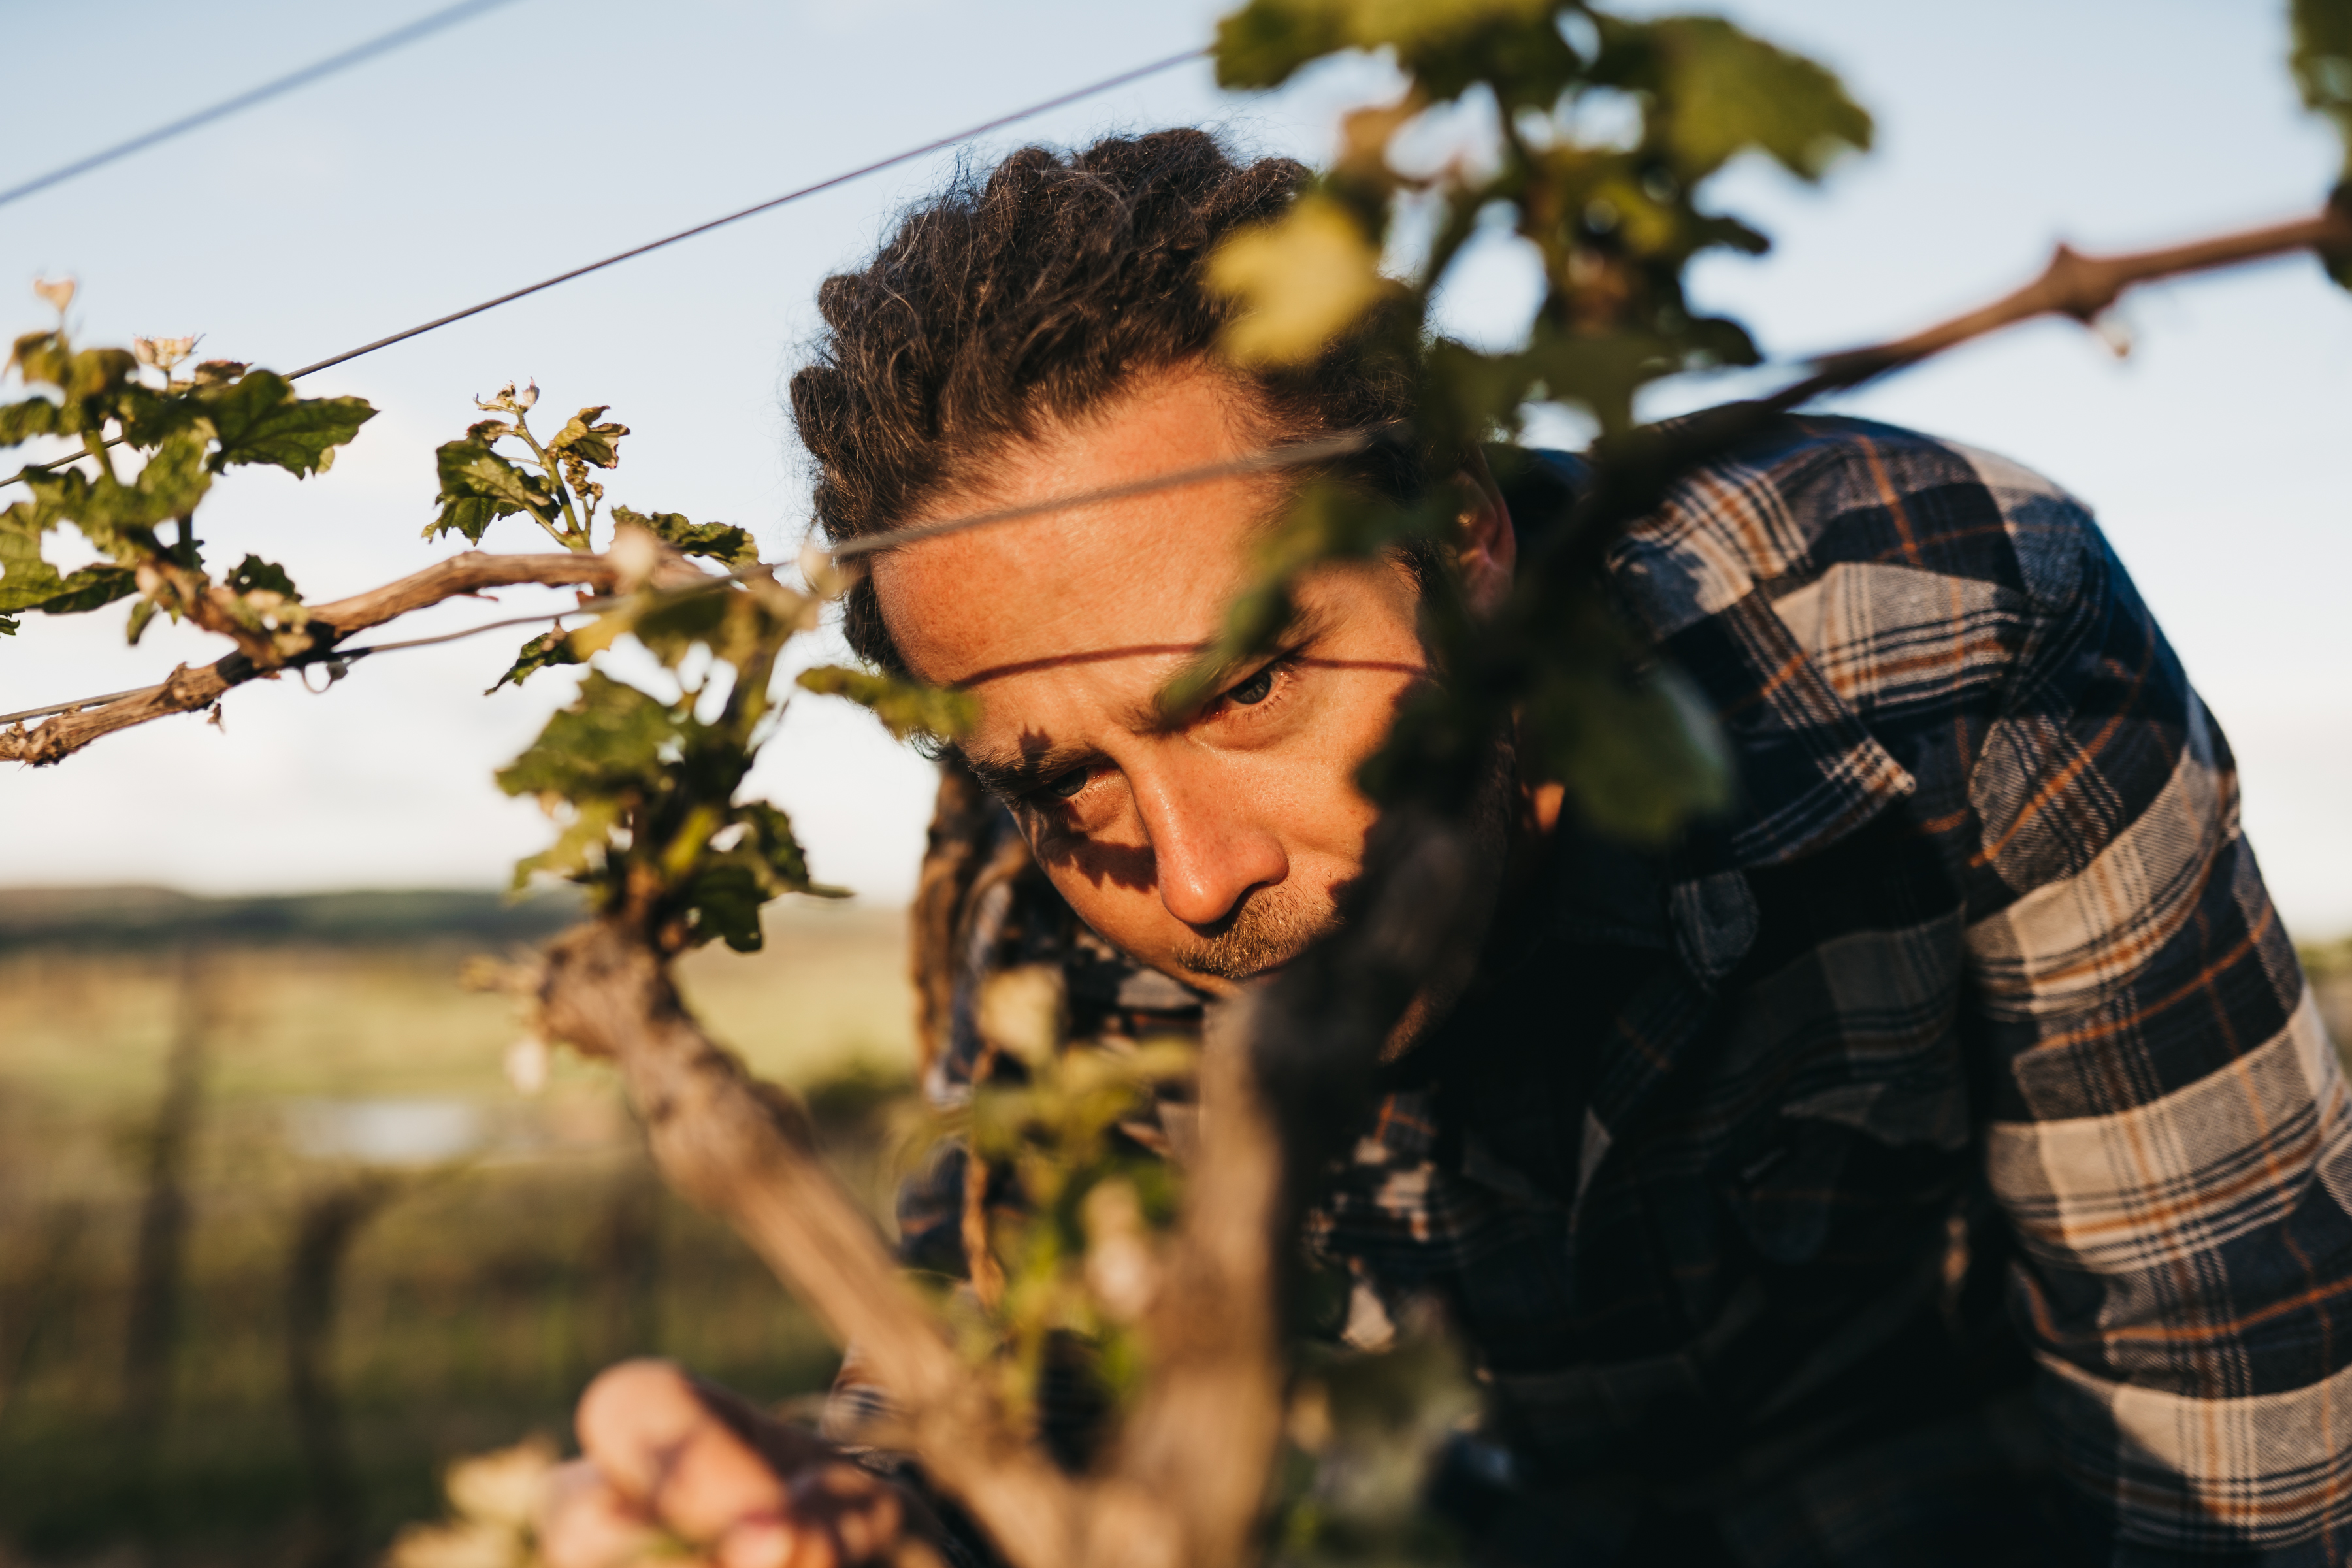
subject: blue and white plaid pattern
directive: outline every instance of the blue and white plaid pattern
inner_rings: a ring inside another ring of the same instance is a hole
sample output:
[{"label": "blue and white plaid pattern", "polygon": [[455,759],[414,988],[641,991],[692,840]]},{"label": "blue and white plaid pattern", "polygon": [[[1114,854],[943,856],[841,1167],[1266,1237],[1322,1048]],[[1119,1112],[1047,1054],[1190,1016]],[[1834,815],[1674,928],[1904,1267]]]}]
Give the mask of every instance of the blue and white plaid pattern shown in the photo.
[{"label": "blue and white plaid pattern", "polygon": [[[1370,1300],[1433,1295],[1461,1328],[1493,1395],[1490,1423],[1549,1563],[1671,1562],[1642,1521],[1698,1519],[1710,1552],[1745,1566],[2036,1563],[2336,1564],[2352,1552],[2352,1104],[2240,825],[2228,748],[2105,540],[2078,502],[2005,460],[1880,425],[1807,417],[1689,478],[1613,551],[1609,569],[1625,607],[1712,701],[1737,753],[1740,795],[1734,812],[1663,863],[1565,837],[1547,896],[1513,913],[1485,989],[1411,1058],[1311,1229],[1314,1246],[1356,1270]],[[1522,529],[1539,528],[1581,479],[1577,459],[1548,454],[1510,495]]]}]

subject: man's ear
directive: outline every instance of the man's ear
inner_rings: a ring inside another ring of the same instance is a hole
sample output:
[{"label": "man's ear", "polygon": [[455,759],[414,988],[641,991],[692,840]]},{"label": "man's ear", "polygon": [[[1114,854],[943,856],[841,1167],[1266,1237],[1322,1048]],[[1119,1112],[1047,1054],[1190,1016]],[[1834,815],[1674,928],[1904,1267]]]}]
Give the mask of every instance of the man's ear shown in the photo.
[{"label": "man's ear", "polygon": [[1474,446],[1451,481],[1461,503],[1453,543],[1466,604],[1475,615],[1486,616],[1499,609],[1510,592],[1517,563],[1517,542],[1512,518],[1481,450]]}]

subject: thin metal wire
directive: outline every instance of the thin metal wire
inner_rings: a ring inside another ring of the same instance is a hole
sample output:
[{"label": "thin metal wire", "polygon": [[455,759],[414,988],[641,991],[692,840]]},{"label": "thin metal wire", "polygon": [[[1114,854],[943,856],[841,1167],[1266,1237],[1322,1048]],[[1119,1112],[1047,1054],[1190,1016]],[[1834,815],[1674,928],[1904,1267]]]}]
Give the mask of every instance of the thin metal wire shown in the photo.
[{"label": "thin metal wire", "polygon": [[877,553],[948,534],[1082,506],[1201,484],[1223,479],[1302,466],[1362,451],[1392,426],[1347,431],[1308,441],[1268,448],[1233,459],[1003,508],[907,526],[846,541],[828,552],[837,562]]},{"label": "thin metal wire", "polygon": [[623,251],[289,372],[289,379],[298,379],[526,297],[539,291],[978,137],[987,132],[1122,86],[1203,56],[1207,49],[1195,47],[1044,100],[758,204]]},{"label": "thin metal wire", "polygon": [[[929,142],[756,205],[582,266],[289,372],[289,380],[299,379],[478,314],[580,277],[973,139],[996,130],[1119,87],[1204,56],[1209,50],[1198,48],[1173,55],[997,117],[954,134]],[[79,452],[45,464],[28,465],[1,482],[0,486],[16,483],[89,457]],[[120,443],[119,436],[102,443],[108,448]]]},{"label": "thin metal wire", "polygon": [[[392,642],[319,649],[291,659],[278,668],[298,670],[320,664],[347,663],[371,655],[415,648],[458,640],[489,631],[520,626],[559,622],[567,616],[599,612],[617,602],[610,599],[594,599],[560,609],[486,623],[447,633]],[[0,726],[99,707],[163,689],[162,682],[150,686],[0,715]]]},{"label": "thin metal wire", "polygon": [[373,654],[414,648],[460,640],[484,632],[520,626],[559,621],[566,616],[585,613],[599,613],[618,601],[599,598],[555,610],[485,623],[451,632],[387,643],[368,644],[352,647],[337,647],[317,657],[321,658],[349,660]]},{"label": "thin metal wire", "polygon": [[0,192],[1,206],[350,68],[512,1],[508,0],[465,0],[268,82]]},{"label": "thin metal wire", "polygon": [[76,711],[83,709],[104,706],[121,700],[142,695],[161,689],[159,684],[23,710],[0,716],[0,725]]},{"label": "thin metal wire", "polygon": [[[852,540],[830,554],[835,561],[857,558],[948,534],[1109,500],[1192,486],[1220,479],[1304,466],[1361,451],[1396,426],[1381,426],[1347,431],[1312,440],[1267,448],[1219,463],[1171,471],[1117,485],[1099,487],[1025,503],[921,523]],[[602,596],[557,610],[495,621],[453,632],[396,642],[320,649],[288,662],[286,668],[446,642],[498,628],[557,620],[571,615],[599,612],[620,601]],[[0,715],[0,725],[97,707],[160,689],[159,685]],[[775,563],[759,563],[709,579],[711,585],[775,571]]]}]

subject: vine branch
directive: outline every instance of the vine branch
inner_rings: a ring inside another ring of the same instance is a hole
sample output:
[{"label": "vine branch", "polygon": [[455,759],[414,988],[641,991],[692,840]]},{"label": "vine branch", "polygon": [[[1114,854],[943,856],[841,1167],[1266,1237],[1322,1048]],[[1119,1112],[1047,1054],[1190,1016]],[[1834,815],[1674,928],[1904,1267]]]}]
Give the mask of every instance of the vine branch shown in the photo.
[{"label": "vine branch", "polygon": [[551,943],[537,964],[508,971],[494,983],[530,999],[541,1034],[617,1063],[664,1178],[690,1200],[727,1219],[844,1344],[851,1341],[897,1408],[905,1446],[921,1459],[928,1478],[967,1509],[1016,1568],[1208,1568],[1244,1561],[1280,1426],[1281,1387],[1272,1238],[1283,1222],[1283,1143],[1254,1086],[1248,1018],[1212,1037],[1201,1070],[1202,1144],[1164,1282],[1143,1324],[1153,1347],[1152,1385],[1109,1463],[1089,1477],[1071,1477],[1005,1419],[983,1379],[965,1363],[858,1205],[824,1166],[799,1106],[709,1039],[678,998],[657,945],[623,910],[580,925]]},{"label": "vine branch", "polygon": [[1025,1568],[1075,1568],[1076,1484],[1003,1423],[859,1207],[823,1166],[797,1103],[751,1077],[739,1059],[711,1042],[679,1001],[660,952],[623,918],[607,917],[577,927],[552,943],[527,984],[546,1036],[616,1062],[646,1126],[652,1152],[667,1180],[695,1203],[726,1218],[845,1344],[852,1337],[891,1391],[934,1478],[970,1509],[1013,1561]]},{"label": "vine branch", "polygon": [[207,709],[236,686],[325,658],[345,637],[444,601],[499,587],[588,585],[607,589],[619,580],[621,569],[604,555],[466,552],[389,584],[339,600],[306,606],[308,645],[272,662],[258,661],[242,649],[204,667],[178,666],[158,685],[74,705],[29,729],[21,722],[0,731],[0,759],[39,765],[55,763],[106,734],[159,719]]},{"label": "vine branch", "polygon": [[2045,315],[2063,315],[2087,325],[2114,306],[2126,289],[2139,284],[2257,261],[2305,250],[2331,258],[2352,258],[2352,211],[2332,204],[2313,216],[2149,250],[2102,257],[2085,255],[2061,243],[2040,276],[2000,299],[1902,339],[1829,354],[1815,361],[1814,374],[1769,399],[1778,407],[1793,408],[1830,391],[1848,388],[1991,332]]}]

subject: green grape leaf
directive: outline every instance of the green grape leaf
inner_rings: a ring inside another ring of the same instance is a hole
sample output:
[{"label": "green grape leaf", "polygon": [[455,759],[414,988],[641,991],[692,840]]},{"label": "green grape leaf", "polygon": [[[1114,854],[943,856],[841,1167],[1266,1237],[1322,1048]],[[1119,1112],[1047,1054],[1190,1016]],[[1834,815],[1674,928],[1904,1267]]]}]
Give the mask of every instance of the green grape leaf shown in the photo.
[{"label": "green grape leaf", "polygon": [[738,862],[722,862],[705,868],[688,881],[685,896],[689,942],[698,946],[717,937],[738,952],[758,952],[763,944],[759,911],[767,900],[752,869]]},{"label": "green grape leaf", "polygon": [[513,664],[483,695],[490,695],[509,683],[520,687],[530,675],[547,668],[579,665],[583,661],[572,648],[567,632],[560,626],[530,638],[522,646]]},{"label": "green grape leaf", "polygon": [[555,526],[560,506],[541,476],[526,470],[491,450],[488,444],[469,434],[467,438],[445,444],[436,449],[436,465],[440,484],[438,517],[423,531],[427,540],[452,531],[478,544],[489,525],[499,518],[526,512],[550,527]]},{"label": "green grape leaf", "polygon": [[116,405],[123,436],[130,445],[142,450],[152,449],[175,433],[201,426],[207,447],[213,434],[208,413],[199,399],[184,391],[167,393],[135,383],[125,387]]},{"label": "green grape leaf", "polygon": [[45,330],[23,334],[15,339],[5,368],[17,371],[26,384],[40,384],[63,389],[71,352],[61,331]]},{"label": "green grape leaf", "polygon": [[[2323,263],[2329,277],[2342,288],[2352,291],[2352,253],[2338,252],[2323,256]],[[2352,216],[2352,176],[2338,184],[2330,196],[2331,205],[2348,216]]]},{"label": "green grape leaf", "polygon": [[611,468],[617,466],[617,441],[630,433],[627,426],[615,423],[594,423],[607,409],[608,405],[582,408],[545,446],[550,454],[572,456],[597,468]]},{"label": "green grape leaf", "polygon": [[1584,63],[1557,26],[1552,5],[1521,5],[1507,3],[1458,8],[1453,27],[1423,27],[1395,40],[1399,60],[1431,100],[1454,100],[1481,83],[1491,90],[1506,114],[1525,108],[1549,111],[1568,87],[1583,76]]},{"label": "green grape leaf", "polygon": [[0,406],[0,446],[15,446],[38,437],[59,433],[63,411],[58,404],[44,398],[33,397]]},{"label": "green grape leaf", "polygon": [[62,333],[53,335],[54,352],[38,354],[40,373],[28,361],[24,371],[26,382],[41,381],[58,386],[63,395],[59,433],[98,431],[116,412],[126,389],[135,387],[136,360],[127,350],[102,348],[68,353]]},{"label": "green grape leaf", "polygon": [[[40,603],[10,607],[35,609],[48,615],[83,614],[100,608],[139,592],[135,572],[130,568],[100,563],[80,569],[61,578],[56,591]],[[0,603],[6,600],[5,584],[0,584]]]},{"label": "green grape leaf", "polygon": [[248,553],[228,575],[226,584],[234,592],[242,595],[257,591],[275,593],[290,601],[299,601],[299,595],[291,579],[281,566]]},{"label": "green grape leaf", "polygon": [[1219,21],[1214,49],[1219,85],[1229,88],[1275,87],[1319,57],[1347,48],[1375,49],[1393,45],[1408,68],[1418,67],[1420,55],[1458,54],[1467,40],[1501,36],[1535,43],[1537,28],[1559,37],[1549,25],[1556,0],[1256,0]]},{"label": "green grape leaf", "polygon": [[127,390],[135,390],[136,360],[128,351],[106,348],[75,352],[63,331],[52,330],[24,334],[16,339],[6,365],[17,371],[27,386],[38,384],[55,387],[61,395],[48,434],[73,434],[99,429],[116,411],[116,405]]},{"label": "green grape leaf", "polygon": [[796,684],[810,692],[844,697],[872,710],[897,739],[920,735],[950,739],[963,732],[977,717],[977,701],[968,694],[928,687],[887,676],[835,666],[823,666],[802,671]]},{"label": "green grape leaf", "polygon": [[757,563],[757,548],[748,529],[718,523],[695,524],[681,513],[668,512],[644,514],[624,506],[614,506],[610,513],[615,524],[625,524],[644,528],[684,553],[714,559],[733,569]]},{"label": "green grape leaf", "polygon": [[1349,47],[1352,41],[1342,7],[1324,0],[1256,0],[1221,19],[1216,27],[1214,55],[1218,86],[1229,89],[1263,89],[1279,86],[1302,67],[1325,55]]},{"label": "green grape leaf", "polygon": [[0,515],[0,615],[33,611],[54,615],[86,613],[137,592],[136,573],[127,567],[100,563],[62,575],[42,557],[39,549],[40,531],[11,525],[15,515],[28,510],[25,502]]},{"label": "green grape leaf", "polygon": [[44,474],[26,475],[23,481],[32,495],[31,500],[17,501],[0,512],[0,531],[14,531],[36,537],[77,516],[89,496],[93,486],[88,476],[74,468],[58,468]]},{"label": "green grape leaf", "polygon": [[624,809],[618,801],[592,799],[575,804],[573,814],[551,846],[519,861],[515,868],[509,889],[519,893],[526,889],[534,876],[544,874],[586,882],[605,867],[613,832],[620,822]]},{"label": "green grape leaf", "polygon": [[1606,25],[1613,48],[1629,29],[1643,36],[1656,63],[1653,110],[1685,186],[1692,185],[1750,146],[1762,151],[1802,180],[1818,180],[1841,153],[1869,148],[1874,130],[1870,116],[1849,98],[1834,75],[1814,62],[1770,45],[1717,17],[1675,16],[1646,24],[1617,22]]},{"label": "green grape leaf", "polygon": [[[184,428],[165,438],[135,477],[127,485],[105,472],[91,479],[76,470],[61,469],[27,481],[37,497],[28,514],[23,502],[10,511],[12,525],[43,531],[64,520],[73,521],[92,544],[129,565],[162,549],[152,531],[160,522],[192,515],[212,481],[204,458],[209,443],[201,431]],[[192,553],[184,563],[197,564]]]},{"label": "green grape leaf", "polygon": [[[733,840],[723,849],[707,847],[720,834],[702,840],[684,892],[690,942],[699,944],[718,937],[737,952],[757,952],[763,942],[757,913],[765,903],[785,894],[799,893],[829,898],[845,897],[846,890],[813,882],[802,850],[784,811],[766,802],[752,802],[726,813]],[[718,813],[706,819],[717,823]]]},{"label": "green grape leaf", "polygon": [[634,636],[667,668],[674,668],[698,645],[718,649],[731,613],[749,607],[740,590],[688,589],[645,595],[639,603],[621,608],[575,635],[574,650],[585,654],[602,650],[625,631]]},{"label": "green grape leaf", "polygon": [[[2352,215],[2352,0],[2294,0],[2292,8],[2293,50],[2290,64],[2305,106],[2333,121],[2346,149],[2346,178],[2330,195],[2333,205]],[[2352,289],[2352,255],[2337,254],[2324,258],[2330,277],[2344,289]]]},{"label": "green grape leaf", "polygon": [[205,456],[208,443],[201,432],[185,428],[162,439],[132,483],[140,501],[135,512],[138,522],[149,528],[166,520],[191,516],[211,485],[212,476],[219,471],[216,458],[209,466]]},{"label": "green grape leaf", "polygon": [[530,749],[494,775],[499,786],[509,795],[552,795],[579,805],[592,798],[630,790],[650,791],[659,784],[666,763],[674,756],[682,734],[681,716],[668,705],[630,685],[592,669],[586,676],[572,704],[552,715]]},{"label": "green grape leaf", "polygon": [[1666,668],[1630,679],[1612,667],[1596,663],[1554,664],[1536,681],[1524,709],[1529,742],[1543,775],[1563,783],[1584,817],[1602,833],[1636,845],[1662,847],[1696,818],[1716,813],[1728,804],[1731,780],[1727,748],[1703,700],[1684,677]]},{"label": "green grape leaf", "polygon": [[1234,300],[1239,309],[1221,337],[1223,350],[1232,360],[1252,365],[1296,365],[1316,359],[1327,345],[1395,287],[1379,272],[1380,252],[1345,205],[1326,196],[1303,196],[1280,218],[1243,230],[1223,242],[1210,258],[1204,278],[1210,289]]},{"label": "green grape leaf", "polygon": [[2347,146],[2347,172],[2352,172],[2352,4],[2345,0],[2294,0],[2291,10],[2292,32],[2291,68],[2305,106],[2334,120]]},{"label": "green grape leaf", "polygon": [[290,382],[268,371],[249,371],[239,379],[198,385],[192,395],[201,403],[216,433],[219,445],[209,462],[216,475],[231,466],[269,465],[303,478],[329,469],[335,449],[350,442],[376,411],[364,400],[354,396],[307,400],[294,395]]},{"label": "green grape leaf", "polygon": [[812,881],[803,851],[785,811],[766,802],[753,802],[737,809],[737,818],[750,829],[741,846],[755,854],[764,868],[769,884],[781,891],[799,891],[827,897],[846,897],[846,891]]},{"label": "green grape leaf", "polygon": [[[1517,361],[1518,368],[1548,400],[1580,406],[1591,412],[1607,434],[1619,434],[1632,427],[1634,394],[1643,383],[1689,367],[1694,352],[1703,345],[1649,331],[1627,329],[1603,332],[1578,333],[1539,329]],[[1753,363],[1759,355],[1736,325],[1710,321],[1703,335],[1705,357],[1720,363]]]}]

